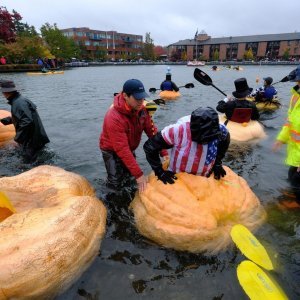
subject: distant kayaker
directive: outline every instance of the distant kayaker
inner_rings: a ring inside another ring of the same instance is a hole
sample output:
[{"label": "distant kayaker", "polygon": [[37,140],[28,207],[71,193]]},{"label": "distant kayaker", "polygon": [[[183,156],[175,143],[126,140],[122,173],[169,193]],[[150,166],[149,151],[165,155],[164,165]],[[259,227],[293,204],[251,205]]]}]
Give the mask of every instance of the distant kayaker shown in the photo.
[{"label": "distant kayaker", "polygon": [[300,208],[300,64],[296,70],[292,71],[289,76],[291,82],[296,82],[296,84],[291,90],[291,98],[288,111],[288,118],[277,137],[275,142],[273,146],[273,151],[277,151],[281,148],[283,144],[287,144],[287,155],[285,160],[286,164],[290,166],[288,173],[288,178],[291,184],[294,189],[296,197],[296,202]]},{"label": "distant kayaker", "polygon": [[[149,97],[145,91],[143,83],[139,80],[135,79],[130,79],[124,83],[122,92],[116,95],[114,98],[113,106],[108,110],[104,118],[103,127],[99,143],[107,173],[107,187],[117,190],[123,187],[125,182],[135,177],[140,193],[146,189],[147,179],[136,160],[135,151],[140,143],[143,130],[149,138],[156,134],[157,129],[143,103],[146,97]],[[161,152],[161,156],[169,156],[166,150]]]},{"label": "distant kayaker", "polygon": [[277,90],[271,85],[273,81],[273,78],[271,77],[267,77],[263,78],[264,82],[263,86],[257,89],[252,93],[251,92],[251,97],[255,97],[255,101],[259,102],[263,102],[267,101],[268,102],[272,101],[274,96],[277,95]]},{"label": "distant kayaker", "polygon": [[45,131],[44,127],[37,111],[37,108],[35,104],[23,96],[18,92],[16,87],[13,81],[1,81],[1,90],[9,105],[11,105],[11,117],[2,118],[0,122],[5,125],[13,124],[16,131],[16,135],[14,139],[21,147],[26,162],[31,163],[35,161],[37,157],[40,150],[44,148],[45,144],[49,143],[50,141]]},{"label": "distant kayaker", "polygon": [[160,87],[161,91],[173,91],[178,92],[179,90],[179,89],[175,83],[171,80],[171,72],[169,67],[168,67],[166,75],[166,79],[161,83]]},{"label": "distant kayaker", "polygon": [[[228,97],[223,100],[219,101],[216,110],[222,113],[225,113],[227,120],[229,120],[240,123],[246,122],[250,120],[259,120],[259,114],[258,110],[256,106],[253,102],[245,99],[251,93],[253,89],[249,87],[246,78],[240,78],[234,81],[236,90],[231,94],[235,97]],[[240,110],[235,109],[242,109],[244,108],[248,108],[247,112]]]},{"label": "distant kayaker", "polygon": [[[209,177],[214,171],[214,178],[219,179],[225,176],[226,172],[222,166],[222,161],[230,143],[230,136],[228,131],[224,125],[220,124],[217,112],[213,108],[209,107],[204,108],[200,107],[194,111],[188,116],[183,117],[174,124],[165,127],[162,131],[157,133],[154,137],[148,139],[144,145],[144,150],[148,161],[159,180],[166,184],[173,184],[177,178],[175,174],[179,172],[185,172],[197,175]],[[164,170],[158,154],[163,149],[171,149],[169,166],[168,170]]]}]

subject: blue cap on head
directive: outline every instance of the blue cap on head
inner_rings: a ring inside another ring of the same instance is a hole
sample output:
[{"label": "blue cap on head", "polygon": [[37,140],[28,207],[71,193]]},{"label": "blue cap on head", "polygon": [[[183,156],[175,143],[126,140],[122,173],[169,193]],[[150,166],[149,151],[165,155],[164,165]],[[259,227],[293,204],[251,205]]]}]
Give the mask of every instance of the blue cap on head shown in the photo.
[{"label": "blue cap on head", "polygon": [[135,99],[140,100],[149,97],[149,96],[145,91],[143,83],[139,80],[135,79],[130,79],[125,82],[123,87],[123,91],[124,93],[132,95]]}]

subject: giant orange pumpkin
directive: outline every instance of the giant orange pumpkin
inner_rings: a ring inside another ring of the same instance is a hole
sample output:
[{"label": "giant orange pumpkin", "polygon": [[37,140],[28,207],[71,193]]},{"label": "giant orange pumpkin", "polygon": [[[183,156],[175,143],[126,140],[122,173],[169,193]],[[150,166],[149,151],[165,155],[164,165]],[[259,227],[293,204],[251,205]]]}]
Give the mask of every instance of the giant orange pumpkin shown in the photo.
[{"label": "giant orange pumpkin", "polygon": [[174,91],[169,91],[165,90],[167,91],[162,91],[159,93],[159,97],[164,100],[174,100],[178,99],[181,95],[179,91],[178,92]]},{"label": "giant orange pumpkin", "polygon": [[[14,125],[10,124],[11,125],[3,125],[0,121],[0,147],[5,145],[11,142],[15,136],[15,130]],[[11,113],[5,110],[0,110],[0,119],[10,116],[11,116]]]},{"label": "giant orange pumpkin", "polygon": [[0,189],[9,197],[17,212],[0,223],[0,299],[51,299],[69,287],[87,268],[98,254],[101,241],[105,233],[106,217],[106,210],[103,204],[97,199],[94,191],[86,179],[78,175],[53,166],[40,166],[16,176],[0,178]]},{"label": "giant orange pumpkin", "polygon": [[131,205],[135,218],[136,225],[140,233],[146,237],[165,247],[197,253],[203,251],[216,252],[225,248],[231,242],[230,231],[233,225],[238,224],[242,224],[246,226],[250,229],[254,229],[261,224],[265,217],[265,212],[259,200],[251,190],[244,179],[236,174],[227,167],[223,167],[226,169],[227,175],[222,179],[218,181],[211,176],[208,178],[185,173],[176,174],[178,178],[175,184],[164,184],[155,177],[153,173],[149,175],[149,182],[146,190],[139,195],[137,194]]},{"label": "giant orange pumpkin", "polygon": [[[258,121],[255,121],[251,120],[250,122],[246,123],[240,123],[229,121],[226,126],[228,130],[230,133],[230,137],[231,141],[238,141],[245,142],[258,140],[262,139],[266,137],[266,135],[262,126]],[[227,119],[223,115],[219,115],[219,120],[221,124],[225,124],[224,123]]]}]

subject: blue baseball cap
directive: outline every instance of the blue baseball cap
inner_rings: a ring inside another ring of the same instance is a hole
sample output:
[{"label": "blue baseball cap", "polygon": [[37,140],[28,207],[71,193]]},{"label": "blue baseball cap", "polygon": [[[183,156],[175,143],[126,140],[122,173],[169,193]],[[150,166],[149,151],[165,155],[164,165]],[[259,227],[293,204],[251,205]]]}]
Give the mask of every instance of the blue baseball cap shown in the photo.
[{"label": "blue baseball cap", "polygon": [[145,92],[145,91],[143,83],[139,80],[135,79],[130,79],[125,82],[123,86],[123,92],[124,92],[133,96],[135,99],[140,100],[141,100],[150,96]]}]

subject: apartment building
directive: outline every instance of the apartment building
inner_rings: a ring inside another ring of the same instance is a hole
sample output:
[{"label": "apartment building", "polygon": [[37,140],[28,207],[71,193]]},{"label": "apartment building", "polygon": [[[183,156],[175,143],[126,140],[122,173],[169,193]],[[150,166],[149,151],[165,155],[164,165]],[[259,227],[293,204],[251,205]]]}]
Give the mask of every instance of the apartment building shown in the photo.
[{"label": "apartment building", "polygon": [[142,53],[143,40],[143,36],[134,34],[124,33],[120,33],[116,31],[110,31],[94,30],[84,27],[80,28],[69,28],[60,30],[65,37],[72,38],[79,45],[84,46],[91,57],[96,57],[100,52],[104,55],[106,59],[118,60],[119,59],[137,59],[141,57]]},{"label": "apartment building", "polygon": [[270,60],[277,59],[281,59],[287,55],[291,58],[300,59],[300,32],[289,33],[256,35],[246,36],[234,36],[213,38],[202,31],[200,34],[196,35],[194,39],[189,39],[181,40],[168,46],[168,57],[172,57],[172,53],[177,52],[177,56],[185,56],[188,60],[197,59],[213,60],[215,51],[217,51],[219,55],[219,60],[241,60],[244,58],[245,52],[251,48],[254,58],[258,60],[267,58]]}]

